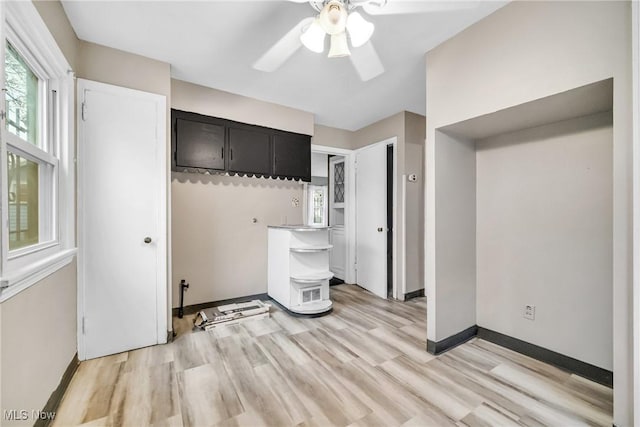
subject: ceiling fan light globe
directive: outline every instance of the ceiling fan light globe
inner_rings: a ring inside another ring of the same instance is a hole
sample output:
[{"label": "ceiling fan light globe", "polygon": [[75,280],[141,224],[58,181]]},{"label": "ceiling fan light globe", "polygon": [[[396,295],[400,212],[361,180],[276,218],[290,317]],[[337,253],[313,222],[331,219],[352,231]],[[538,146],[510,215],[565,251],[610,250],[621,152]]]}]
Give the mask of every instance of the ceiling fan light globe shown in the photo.
[{"label": "ceiling fan light globe", "polygon": [[320,24],[327,34],[334,35],[344,32],[348,15],[347,11],[343,3],[338,0],[332,0],[325,4],[325,5],[321,11],[319,17],[319,22]]},{"label": "ceiling fan light globe", "polygon": [[370,40],[375,28],[374,24],[365,20],[358,12],[352,12],[348,17],[346,27],[350,37],[352,46],[355,47],[360,47]]},{"label": "ceiling fan light globe", "polygon": [[317,53],[322,53],[324,50],[325,32],[319,23],[317,18],[309,26],[302,34],[300,37],[300,40],[305,47],[310,50]]},{"label": "ceiling fan light globe", "polygon": [[350,56],[350,52],[348,46],[346,33],[342,32],[331,36],[331,44],[330,49],[328,55],[329,58],[334,58],[341,57]]}]

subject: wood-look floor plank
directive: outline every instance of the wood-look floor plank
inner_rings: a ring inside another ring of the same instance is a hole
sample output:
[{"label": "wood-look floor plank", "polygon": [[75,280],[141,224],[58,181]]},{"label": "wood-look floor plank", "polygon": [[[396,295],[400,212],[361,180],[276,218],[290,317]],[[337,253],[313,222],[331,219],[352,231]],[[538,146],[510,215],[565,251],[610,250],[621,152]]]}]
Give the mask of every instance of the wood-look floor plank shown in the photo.
[{"label": "wood-look floor plank", "polygon": [[513,427],[522,426],[519,422],[507,416],[503,413],[486,403],[483,404],[474,409],[471,413],[461,420],[463,424],[472,427],[491,427],[496,426]]},{"label": "wood-look floor plank", "polygon": [[455,395],[451,390],[443,389],[441,385],[431,380],[427,380],[416,370],[401,357],[385,362],[379,367],[400,382],[426,401],[431,402],[450,418],[457,421],[463,418],[471,412],[476,406]]},{"label": "wood-look floor plank", "polygon": [[184,426],[194,426],[213,425],[224,420],[243,413],[245,409],[235,388],[229,377],[225,372],[210,364],[205,364],[201,366],[176,373],[183,421]]},{"label": "wood-look floor plank", "polygon": [[405,426],[483,426],[612,425],[612,390],[598,384],[480,339],[474,339],[438,357],[426,353],[426,299],[422,297],[403,302],[381,299],[354,285],[331,286],[334,308],[331,314],[318,318],[295,318],[274,304],[270,318],[219,327],[206,332],[192,330],[194,315],[174,320],[175,340],[170,344],[146,348],[83,362],[74,376],[58,411],[54,426],[166,426],[171,427],[230,426]]},{"label": "wood-look floor plank", "polygon": [[368,331],[369,334],[389,346],[399,351],[404,355],[408,357],[412,360],[423,364],[432,360],[436,357],[425,351],[426,343],[424,340],[418,340],[402,331],[402,329],[391,329],[385,326],[383,326],[378,328]]},{"label": "wood-look floor plank", "polygon": [[591,423],[599,425],[606,425],[611,423],[609,417],[587,402],[567,392],[557,385],[548,383],[522,368],[518,366],[513,366],[502,364],[491,370],[492,374],[536,396],[539,400],[544,401],[553,406],[566,409]]}]

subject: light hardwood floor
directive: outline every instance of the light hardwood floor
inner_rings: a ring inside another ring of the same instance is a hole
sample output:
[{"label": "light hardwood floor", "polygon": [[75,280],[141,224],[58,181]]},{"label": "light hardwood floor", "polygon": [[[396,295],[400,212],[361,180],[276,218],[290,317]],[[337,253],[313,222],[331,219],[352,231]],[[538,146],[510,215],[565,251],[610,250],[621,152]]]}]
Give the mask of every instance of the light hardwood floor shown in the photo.
[{"label": "light hardwood floor", "polygon": [[312,319],[294,318],[274,307],[270,318],[221,327],[209,332],[191,332],[193,315],[173,321],[178,335],[173,343],[83,362],[74,377],[59,409],[54,425],[115,426],[259,426],[264,425],[287,426],[356,426],[531,425],[612,425],[612,390],[561,370],[482,340],[474,339],[438,357],[426,353],[426,301],[422,297],[405,303],[382,300],[351,284],[331,287],[334,310],[329,316]]}]

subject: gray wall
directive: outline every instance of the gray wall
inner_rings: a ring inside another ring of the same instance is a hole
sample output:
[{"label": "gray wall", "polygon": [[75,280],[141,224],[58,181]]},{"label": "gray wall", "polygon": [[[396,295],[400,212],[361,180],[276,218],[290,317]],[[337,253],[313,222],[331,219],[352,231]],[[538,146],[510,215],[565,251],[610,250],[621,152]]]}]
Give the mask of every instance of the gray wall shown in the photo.
[{"label": "gray wall", "polygon": [[405,248],[406,270],[406,294],[424,288],[424,167],[424,155],[426,120],[424,116],[409,112],[405,112],[405,175],[417,174],[417,182],[409,182],[405,180],[406,192],[405,212],[406,230]]},{"label": "gray wall", "polygon": [[[51,394],[58,386],[63,374],[76,353],[76,261],[8,300],[2,303],[0,320],[2,340],[0,358],[0,369],[2,373],[2,409],[24,409],[30,411],[43,409]],[[33,425],[31,421],[10,421],[2,420],[1,426],[24,425]]]},{"label": "gray wall", "polygon": [[[524,340],[609,370],[613,369],[612,308],[612,138],[611,113],[608,112],[477,141],[477,321],[478,325]],[[524,319],[523,314],[525,304],[536,305],[535,321]]]},{"label": "gray wall", "polygon": [[[614,81],[613,112],[613,309],[614,424],[619,425],[632,425],[633,416],[631,300],[632,278],[632,227],[631,178],[632,174],[631,61],[631,3],[622,2],[512,2],[429,52],[426,57],[427,142],[426,252],[426,274],[427,294],[437,294],[435,240],[438,227],[435,214],[434,151],[436,129],[612,77]],[[428,334],[433,338],[439,325],[428,324]],[[428,310],[435,309],[439,301],[430,300]]]},{"label": "gray wall", "polygon": [[326,146],[343,149],[352,149],[353,139],[353,131],[330,127],[316,124],[314,127],[314,131],[311,143],[315,145]]},{"label": "gray wall", "polygon": [[[179,306],[179,281],[185,278],[191,285],[185,296],[185,305],[207,302],[267,292],[267,225],[279,225],[286,219],[289,224],[302,223],[302,183],[270,179],[173,173],[172,188],[172,221],[173,307]],[[299,207],[292,206],[293,197],[300,201]],[[251,218],[255,218],[259,221],[254,224]]]},{"label": "gray wall", "polygon": [[328,154],[318,153],[312,152],[311,159],[311,176],[314,177],[328,178]]},{"label": "gray wall", "polygon": [[405,226],[406,230],[405,249],[406,271],[406,294],[417,290],[424,289],[424,283],[423,279],[424,273],[424,203],[424,170],[423,166],[424,150],[424,144],[407,144],[405,146],[405,163],[406,175],[417,174],[417,182],[410,182],[405,178],[404,182],[405,188]]},{"label": "gray wall", "polygon": [[436,236],[436,270],[438,286],[435,297],[438,303],[436,311],[429,314],[437,326],[436,342],[466,329],[476,324],[476,156],[474,142],[453,138],[439,131],[436,136],[435,160],[437,165],[435,172],[436,176],[437,193],[435,204],[438,229]]},{"label": "gray wall", "polygon": [[[303,196],[301,183],[272,179],[172,173],[171,189],[172,193],[172,264],[173,306],[179,306],[179,281],[185,278],[190,284],[189,291],[185,293],[185,305],[189,305],[267,292],[267,225],[279,225],[286,220],[290,224],[302,223]],[[313,132],[313,114],[172,79],[172,107],[178,109],[306,134]],[[294,198],[299,201],[298,206],[291,204]],[[255,218],[259,221],[254,224],[251,218]]]},{"label": "gray wall", "polygon": [[179,110],[195,112],[206,115],[224,118],[241,122],[301,133],[307,135],[314,135],[314,115],[311,113],[272,103],[230,93],[178,80],[172,78],[171,83],[172,100],[171,107]]}]

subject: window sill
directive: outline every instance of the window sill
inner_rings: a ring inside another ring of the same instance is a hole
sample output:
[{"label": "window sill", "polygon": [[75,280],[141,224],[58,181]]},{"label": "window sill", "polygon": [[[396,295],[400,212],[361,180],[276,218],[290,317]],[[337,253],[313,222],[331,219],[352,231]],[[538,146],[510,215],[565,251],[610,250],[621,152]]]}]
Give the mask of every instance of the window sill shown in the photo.
[{"label": "window sill", "polygon": [[39,282],[45,278],[71,263],[77,252],[76,248],[62,250],[48,257],[40,260],[0,278],[0,284],[3,286],[9,285],[5,288],[0,290],[0,304]]}]

